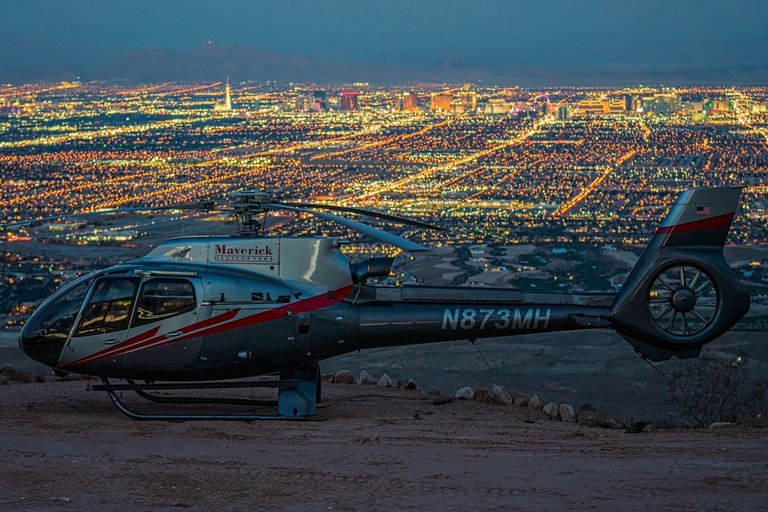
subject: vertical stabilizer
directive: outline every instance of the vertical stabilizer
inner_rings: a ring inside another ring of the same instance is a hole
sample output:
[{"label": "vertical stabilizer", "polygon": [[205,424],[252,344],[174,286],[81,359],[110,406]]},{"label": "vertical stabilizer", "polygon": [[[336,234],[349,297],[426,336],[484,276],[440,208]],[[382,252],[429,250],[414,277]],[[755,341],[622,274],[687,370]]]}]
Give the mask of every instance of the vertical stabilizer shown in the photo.
[{"label": "vertical stabilizer", "polygon": [[746,314],[750,306],[750,297],[737,275],[725,261],[722,250],[739,203],[741,187],[690,189],[682,193],[657,230],[624,283],[612,308],[612,322],[615,329],[643,356],[653,360],[665,360],[675,356],[685,358],[698,356],[702,346],[724,333]]}]

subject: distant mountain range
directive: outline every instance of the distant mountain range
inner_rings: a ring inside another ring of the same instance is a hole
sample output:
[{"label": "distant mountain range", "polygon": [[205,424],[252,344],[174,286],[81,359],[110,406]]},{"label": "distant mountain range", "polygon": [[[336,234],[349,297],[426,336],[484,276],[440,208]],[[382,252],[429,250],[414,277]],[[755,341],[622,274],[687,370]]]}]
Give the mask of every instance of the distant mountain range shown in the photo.
[{"label": "distant mountain range", "polygon": [[485,84],[532,86],[659,84],[768,85],[768,58],[763,66],[737,65],[706,66],[701,64],[692,67],[663,65],[658,67],[634,65],[569,66],[477,66],[449,58],[430,66],[340,62],[311,58],[300,55],[286,55],[242,45],[212,44],[181,52],[172,52],[157,48],[127,51],[29,36],[0,36],[0,83],[22,83],[40,81],[81,80],[127,80],[133,82],[177,82],[218,81],[229,75],[233,81],[260,81],[334,83],[367,82],[380,85],[425,82],[481,82]]}]

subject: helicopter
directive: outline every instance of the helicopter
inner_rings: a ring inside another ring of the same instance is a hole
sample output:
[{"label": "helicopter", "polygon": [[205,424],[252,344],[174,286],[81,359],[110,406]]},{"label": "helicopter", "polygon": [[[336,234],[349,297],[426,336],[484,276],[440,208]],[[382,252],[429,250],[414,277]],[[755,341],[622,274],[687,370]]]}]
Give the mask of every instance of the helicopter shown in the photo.
[{"label": "helicopter", "polygon": [[[424,251],[428,248],[374,227],[317,209],[360,214],[426,229],[442,228],[413,220],[361,209],[329,205],[271,202],[265,193],[245,192],[236,195],[230,211],[238,218],[238,235],[171,238],[141,258],[78,278],[43,302],[20,331],[19,346],[27,356],[52,368],[58,375],[73,372],[102,378],[102,385],[92,389],[106,391],[119,410],[135,419],[208,420],[306,419],[316,413],[321,387],[320,361],[362,349],[599,328],[612,328],[648,361],[698,357],[702,346],[723,334],[750,310],[750,295],[723,257],[723,248],[740,199],[741,187],[693,188],[680,194],[617,292],[567,293],[531,293],[511,288],[370,285],[369,279],[389,275],[394,258],[376,257],[352,263],[341,250],[344,240],[332,237],[267,236],[263,232],[267,211],[309,213],[359,231],[408,252]],[[144,414],[128,409],[115,392],[127,390],[158,403],[261,405],[277,406],[277,414]],[[279,389],[277,401],[236,398],[173,397],[151,393],[157,390],[271,387]],[[211,202],[183,207],[220,210]],[[263,375],[278,375],[270,380],[236,380]],[[173,207],[123,209],[130,212]],[[113,384],[108,379],[125,379],[128,384]]]}]

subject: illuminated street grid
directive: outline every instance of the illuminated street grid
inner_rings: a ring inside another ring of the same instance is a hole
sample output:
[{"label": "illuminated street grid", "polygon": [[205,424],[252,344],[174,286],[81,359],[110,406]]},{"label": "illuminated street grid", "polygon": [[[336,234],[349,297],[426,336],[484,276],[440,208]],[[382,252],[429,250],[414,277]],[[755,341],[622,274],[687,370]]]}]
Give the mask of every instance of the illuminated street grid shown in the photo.
[{"label": "illuminated street grid", "polygon": [[[410,239],[425,243],[578,241],[600,243],[643,243],[679,191],[693,186],[746,185],[743,213],[738,219],[730,241],[745,244],[766,242],[768,143],[767,91],[763,88],[609,89],[532,90],[451,86],[454,98],[471,91],[476,94],[477,107],[448,112],[429,110],[430,94],[449,89],[441,85],[421,85],[407,88],[382,88],[365,85],[325,87],[308,84],[233,84],[233,110],[214,110],[214,104],[223,100],[222,82],[213,84],[159,84],[132,86],[110,83],[70,83],[0,87],[0,168],[3,184],[0,200],[0,223],[115,207],[152,206],[201,199],[226,200],[233,192],[245,189],[265,190],[278,199],[299,199],[370,208],[418,218],[453,229],[448,233],[409,232]],[[636,111],[635,102],[656,95],[674,95],[680,106],[664,115]],[[333,227],[302,218],[279,229],[285,232],[307,234],[336,232]],[[330,105],[318,113],[297,109],[297,101],[317,90],[324,90]],[[359,90],[360,111],[340,111],[338,100],[340,91]],[[405,90],[417,95],[421,106],[416,111],[395,111],[392,106]],[[589,101],[615,105],[631,101],[630,112],[589,112]],[[488,113],[492,104],[504,105],[502,114]],[[560,107],[568,109],[567,119],[558,119]],[[12,241],[18,232],[3,237]]]}]

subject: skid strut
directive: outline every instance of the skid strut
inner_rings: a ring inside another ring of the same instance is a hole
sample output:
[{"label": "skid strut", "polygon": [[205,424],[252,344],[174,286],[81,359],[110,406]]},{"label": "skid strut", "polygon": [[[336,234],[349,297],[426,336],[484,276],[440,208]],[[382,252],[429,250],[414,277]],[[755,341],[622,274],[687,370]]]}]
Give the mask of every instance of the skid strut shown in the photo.
[{"label": "skid strut", "polygon": [[[280,380],[271,381],[162,383],[138,384],[131,380],[127,380],[128,384],[111,384],[106,377],[102,377],[102,385],[93,385],[93,390],[106,392],[119,410],[131,418],[140,420],[183,421],[214,420],[241,421],[272,420],[303,420],[316,413],[316,403],[320,393],[318,378],[319,371],[316,367],[282,372]],[[125,406],[116,394],[117,391],[134,391],[141,397],[158,404],[217,404],[251,406],[277,406],[278,414],[269,415],[259,414],[176,414],[138,413]],[[159,396],[148,391],[171,390],[220,389],[264,388],[278,388],[278,400],[249,399],[239,398],[182,397]]]}]

